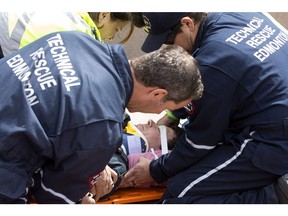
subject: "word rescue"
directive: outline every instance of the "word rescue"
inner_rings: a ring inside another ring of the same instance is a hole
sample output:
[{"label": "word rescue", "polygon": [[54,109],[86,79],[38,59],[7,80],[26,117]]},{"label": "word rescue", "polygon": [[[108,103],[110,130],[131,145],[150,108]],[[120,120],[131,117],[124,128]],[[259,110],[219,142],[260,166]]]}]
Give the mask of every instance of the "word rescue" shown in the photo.
[{"label": "word rescue", "polygon": [[[256,17],[254,17],[247,25],[226,39],[226,42],[232,43],[236,45],[240,43],[245,41],[245,44],[257,50],[253,54],[256,58],[262,62],[266,59],[272,54],[281,48],[288,40],[288,35],[281,31],[276,35],[273,34],[277,31],[268,25],[262,26],[264,20]],[[258,32],[255,34],[256,30]]]},{"label": "word rescue", "polygon": [[[10,58],[6,62],[11,69],[14,74],[23,84],[26,97],[31,107],[39,102],[36,95],[32,85],[30,81],[32,74],[36,75],[37,81],[42,91],[49,89],[49,88],[57,86],[57,82],[52,73],[47,60],[46,59],[46,53],[42,46],[41,48],[29,55],[32,59],[34,63],[33,72],[32,73],[29,67],[23,58],[18,54]],[[60,34],[58,34],[48,39],[47,42],[50,48],[50,52],[63,81],[65,87],[68,92],[71,91],[72,88],[81,84],[71,63],[70,58],[68,54],[65,46]]]},{"label": "word rescue", "polygon": [[[49,46],[51,47],[50,52],[62,78],[67,91],[70,91],[72,87],[80,85],[79,79],[76,75],[76,73],[71,63],[69,56],[67,52],[60,34],[58,33],[56,36],[52,37],[47,40]],[[56,81],[51,73],[50,69],[47,65],[47,61],[45,59],[45,52],[42,47],[30,55],[35,62],[35,67],[34,74],[40,77],[37,79],[40,84],[42,90],[45,90],[45,88],[57,85]]]}]

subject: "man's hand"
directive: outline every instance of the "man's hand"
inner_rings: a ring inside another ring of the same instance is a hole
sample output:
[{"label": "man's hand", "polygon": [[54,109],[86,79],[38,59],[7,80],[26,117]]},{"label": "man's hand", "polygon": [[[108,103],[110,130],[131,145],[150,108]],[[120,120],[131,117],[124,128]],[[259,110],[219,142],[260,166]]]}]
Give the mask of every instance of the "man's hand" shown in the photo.
[{"label": "man's hand", "polygon": [[96,202],[94,198],[93,199],[93,194],[89,192],[82,198],[82,200],[81,204],[95,204]]},{"label": "man's hand", "polygon": [[100,198],[105,195],[112,191],[115,182],[117,181],[118,177],[116,172],[107,165],[106,165],[105,169],[102,171],[97,181],[92,187],[90,191],[82,200],[82,204],[91,204],[96,203],[99,199]]},{"label": "man's hand", "polygon": [[152,177],[150,175],[149,167],[151,160],[147,159],[148,158],[141,157],[136,165],[126,173],[120,185],[120,187],[135,187],[140,186],[144,184],[151,183],[151,184],[154,182]]},{"label": "man's hand", "polygon": [[91,190],[93,190],[92,193],[95,194],[95,201],[96,203],[99,199],[101,197],[107,194],[112,190],[114,186],[114,182],[116,182],[118,177],[116,172],[107,165],[106,165],[105,169],[102,171],[101,175],[94,186],[93,186]]}]

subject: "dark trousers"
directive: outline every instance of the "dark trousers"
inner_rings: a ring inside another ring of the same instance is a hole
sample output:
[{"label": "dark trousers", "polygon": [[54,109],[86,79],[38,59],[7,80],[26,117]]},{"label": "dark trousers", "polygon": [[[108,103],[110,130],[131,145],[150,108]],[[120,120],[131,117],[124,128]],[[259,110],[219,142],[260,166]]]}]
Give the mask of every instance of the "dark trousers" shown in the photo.
[{"label": "dark trousers", "polygon": [[223,204],[227,203],[234,204],[238,204],[279,203],[274,188],[274,184],[279,176],[261,169],[255,166],[252,161],[253,155],[256,149],[257,144],[249,141],[242,150],[237,150],[231,145],[223,145],[219,146],[211,153],[203,159],[184,171],[170,178],[167,183],[167,190],[164,194],[160,202],[161,203],[188,203]]}]

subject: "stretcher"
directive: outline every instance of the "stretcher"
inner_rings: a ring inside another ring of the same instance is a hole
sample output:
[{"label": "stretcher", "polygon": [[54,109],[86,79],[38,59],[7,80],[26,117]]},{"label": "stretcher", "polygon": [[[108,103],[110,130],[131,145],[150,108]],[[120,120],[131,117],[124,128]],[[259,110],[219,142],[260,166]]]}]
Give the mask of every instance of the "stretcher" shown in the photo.
[{"label": "stretcher", "polygon": [[[144,188],[122,188],[118,189],[110,196],[104,200],[101,200],[96,203],[98,204],[122,204],[149,203],[155,203],[160,199],[163,194],[165,190],[165,187],[161,186],[154,186],[156,187]],[[36,200],[31,199],[29,203],[32,204],[37,204]]]},{"label": "stretcher", "polygon": [[165,190],[165,187],[162,187],[158,186],[160,187],[140,188],[122,188],[118,189],[110,196],[104,200],[98,201],[97,204],[122,204],[143,203],[155,203],[160,199],[163,194]]}]

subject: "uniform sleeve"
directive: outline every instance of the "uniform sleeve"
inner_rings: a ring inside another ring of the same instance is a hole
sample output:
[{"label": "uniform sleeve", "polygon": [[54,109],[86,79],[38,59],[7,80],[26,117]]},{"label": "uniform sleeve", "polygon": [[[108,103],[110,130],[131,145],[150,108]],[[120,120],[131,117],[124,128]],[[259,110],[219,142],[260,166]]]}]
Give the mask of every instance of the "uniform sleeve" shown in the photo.
[{"label": "uniform sleeve", "polygon": [[175,117],[179,119],[185,119],[189,116],[188,115],[185,109],[185,108],[181,108],[172,112]]},{"label": "uniform sleeve", "polygon": [[[182,171],[191,166],[211,152],[218,145],[222,143],[224,139],[223,135],[224,131],[228,127],[232,104],[233,88],[230,92],[226,90],[229,89],[229,84],[224,84],[232,81],[224,75],[224,76],[219,73],[218,80],[212,80],[209,76],[208,79],[203,79],[205,91],[202,98],[195,102],[195,110],[190,116],[184,128],[185,132],[177,141],[175,146],[171,153],[163,156],[156,160],[151,162],[150,167],[150,171],[151,175],[157,183],[161,183],[177,173]],[[210,68],[210,73],[218,73]],[[220,88],[216,87],[218,86],[223,86]]]},{"label": "uniform sleeve", "polygon": [[55,154],[55,160],[47,161],[40,171],[41,177],[39,180],[41,182],[36,182],[33,193],[38,203],[75,203],[85,195],[90,190],[92,178],[103,170],[113,154],[121,144],[121,136],[122,128],[120,123],[111,121],[99,121],[101,122],[94,123],[65,132],[58,137],[54,139],[53,143]]}]

